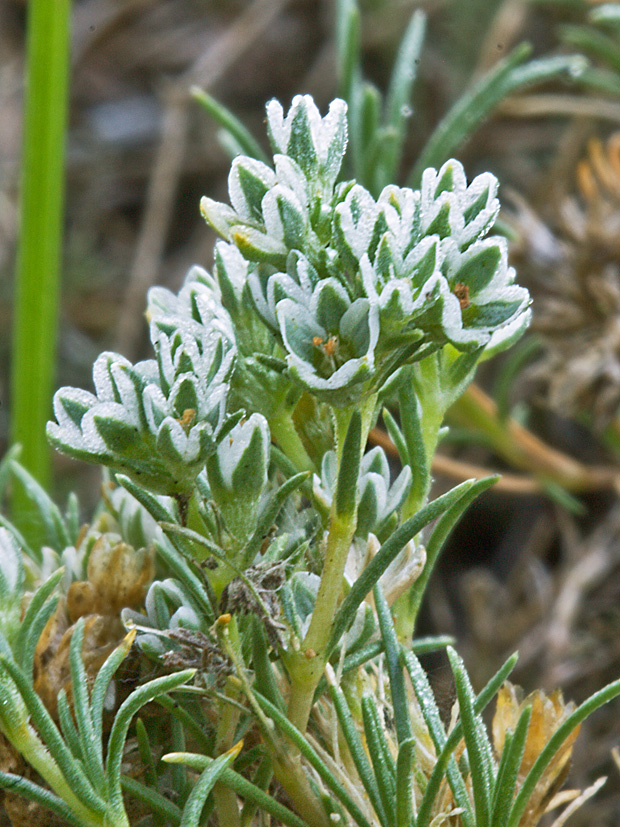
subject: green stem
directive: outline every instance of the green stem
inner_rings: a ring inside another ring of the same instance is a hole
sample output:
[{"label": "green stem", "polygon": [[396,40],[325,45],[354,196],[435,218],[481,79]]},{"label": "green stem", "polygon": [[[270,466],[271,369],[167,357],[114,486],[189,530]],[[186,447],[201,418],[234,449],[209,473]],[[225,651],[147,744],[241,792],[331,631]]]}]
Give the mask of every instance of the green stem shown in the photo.
[{"label": "green stem", "polygon": [[304,446],[301,438],[295,427],[292,417],[288,411],[282,410],[274,417],[270,419],[269,424],[272,436],[283,453],[293,464],[298,472],[305,471],[315,472],[316,469]]},{"label": "green stem", "polygon": [[[41,484],[48,485],[50,476],[50,452],[45,433],[46,422],[49,417],[56,354],[59,278],[62,240],[64,190],[64,160],[68,89],[71,0],[33,0],[28,4],[27,70],[21,189],[21,227],[17,254],[15,312],[13,334],[12,401],[11,438],[22,445],[21,462]],[[17,514],[23,494],[17,496],[12,508]]]},{"label": "green stem", "polygon": [[[221,701],[219,705],[219,718],[216,735],[215,756],[224,754],[233,746],[235,733],[239,720],[240,713],[237,707]],[[228,787],[216,781],[213,792],[219,823],[228,827],[240,827],[240,810],[236,794]],[[229,683],[226,689],[226,695],[235,699],[239,696],[238,690]]]},{"label": "green stem", "polygon": [[[437,353],[429,356],[415,365],[412,372],[412,388],[402,388],[399,397],[401,408],[401,419],[404,425],[409,417],[412,421],[409,429],[416,429],[415,434],[405,433],[411,463],[415,462],[425,467],[412,467],[413,483],[402,510],[403,521],[411,517],[425,505],[428,499],[431,481],[430,471],[445,413],[441,390],[442,371],[439,362],[441,355]],[[415,405],[419,399],[419,412],[413,416],[402,408],[404,404]],[[414,441],[422,444],[414,447]]]},{"label": "green stem", "polygon": [[[305,732],[312,706],[314,693],[325,667],[327,646],[333,621],[341,594],[344,569],[357,523],[357,486],[360,462],[372,422],[377,397],[371,395],[362,406],[358,420],[359,431],[355,443],[348,445],[349,433],[356,412],[352,408],[335,412],[339,467],[337,489],[334,495],[330,515],[325,558],[315,606],[307,633],[301,646],[301,650],[291,666],[291,692],[287,716],[300,732]],[[347,490],[342,490],[345,482]],[[355,456],[349,453],[353,449]]]}]

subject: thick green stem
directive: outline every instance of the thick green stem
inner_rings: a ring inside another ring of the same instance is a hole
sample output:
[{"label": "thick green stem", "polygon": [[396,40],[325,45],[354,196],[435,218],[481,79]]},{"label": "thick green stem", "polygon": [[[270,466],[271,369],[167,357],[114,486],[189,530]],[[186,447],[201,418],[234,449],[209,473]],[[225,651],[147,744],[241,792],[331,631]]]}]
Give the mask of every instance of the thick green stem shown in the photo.
[{"label": "thick green stem", "polygon": [[[22,164],[20,235],[17,254],[15,312],[13,327],[12,404],[11,431],[12,441],[22,443],[21,463],[45,486],[50,482],[50,450],[46,440],[45,427],[51,411],[50,402],[55,368],[60,264],[62,240],[64,189],[64,164],[70,36],[71,0],[33,0],[28,5],[27,68]],[[17,495],[14,512],[19,513],[22,497]]]}]

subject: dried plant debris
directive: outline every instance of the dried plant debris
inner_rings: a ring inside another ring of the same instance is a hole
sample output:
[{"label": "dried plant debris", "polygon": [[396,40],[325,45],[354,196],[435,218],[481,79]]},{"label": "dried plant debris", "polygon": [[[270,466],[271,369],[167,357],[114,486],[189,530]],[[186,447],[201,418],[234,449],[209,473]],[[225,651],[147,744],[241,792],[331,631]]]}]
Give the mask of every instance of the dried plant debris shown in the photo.
[{"label": "dried plant debris", "polygon": [[[562,686],[567,695],[579,701],[585,699],[604,679],[615,679],[620,671],[620,645],[618,641],[620,594],[620,513],[616,507],[602,517],[598,525],[589,531],[578,528],[574,519],[559,510],[555,514],[543,516],[532,532],[532,543],[502,583],[489,570],[473,569],[463,581],[462,586],[469,636],[469,662],[479,681],[483,682],[494,665],[516,648],[520,650],[519,680],[530,685],[535,682],[549,688]],[[614,815],[620,806],[617,777],[610,755],[620,736],[620,721],[616,703],[583,724],[570,777],[572,785],[585,788],[605,774],[609,780],[599,799],[571,817],[570,825],[615,824]]]},{"label": "dried plant debris", "polygon": [[519,200],[520,212],[517,224],[535,280],[532,287],[535,297],[533,330],[539,334],[543,343],[543,353],[530,374],[539,383],[550,406],[564,416],[588,417],[597,431],[602,431],[616,416],[620,402],[620,133],[616,133],[604,144],[596,138],[590,140],[586,155],[576,166],[574,191],[563,195],[545,224],[528,205]]}]

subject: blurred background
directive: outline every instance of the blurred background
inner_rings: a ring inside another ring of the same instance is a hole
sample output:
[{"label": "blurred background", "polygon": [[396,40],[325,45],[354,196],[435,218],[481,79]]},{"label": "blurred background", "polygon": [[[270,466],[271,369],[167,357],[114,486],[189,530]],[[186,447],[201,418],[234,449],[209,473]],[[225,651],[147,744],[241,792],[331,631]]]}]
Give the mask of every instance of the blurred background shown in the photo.
[{"label": "blurred background", "polygon": [[[620,674],[620,233],[620,30],[596,17],[603,5],[585,0],[368,0],[361,2],[364,73],[384,90],[402,32],[416,7],[428,12],[427,35],[419,66],[400,184],[441,118],[470,87],[523,40],[532,43],[535,57],[581,52],[590,60],[583,72],[508,96],[457,153],[470,178],[487,169],[501,180],[501,231],[508,235],[518,278],[534,295],[534,324],[519,347],[479,371],[477,385],[450,415],[451,434],[434,471],[438,489],[486,469],[503,471],[503,482],[474,505],[453,536],[430,588],[421,631],[455,634],[478,688],[515,648],[522,653],[515,677],[526,689],[562,687],[567,698],[578,702]],[[102,349],[113,349],[134,360],[149,356],[144,294],[153,283],[177,290],[192,263],[210,267],[214,239],[197,210],[201,194],[226,201],[229,157],[216,125],[189,93],[196,84],[226,105],[264,143],[264,103],[275,95],[286,107],[295,93],[311,93],[323,110],[337,92],[334,35],[335,2],[314,0],[77,0],[74,7],[62,302],[57,384],[91,388],[91,365]],[[26,4],[21,0],[2,0],[0,18],[0,456],[7,448],[12,289],[16,243]],[[576,745],[571,780],[581,789],[606,774],[608,784],[569,823],[594,827],[620,825],[620,758],[612,758],[612,748],[620,748],[620,708],[617,701],[589,720]],[[86,516],[99,494],[99,471],[55,457],[58,501],[76,487]],[[451,703],[443,666],[431,664],[437,689]]]}]

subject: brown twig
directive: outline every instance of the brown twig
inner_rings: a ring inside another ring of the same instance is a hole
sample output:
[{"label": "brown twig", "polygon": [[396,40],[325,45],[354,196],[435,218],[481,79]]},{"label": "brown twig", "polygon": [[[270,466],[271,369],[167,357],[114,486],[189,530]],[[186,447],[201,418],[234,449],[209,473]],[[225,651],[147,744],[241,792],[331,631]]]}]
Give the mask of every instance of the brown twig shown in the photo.
[{"label": "brown twig", "polygon": [[[478,479],[492,475],[497,472],[491,469],[462,461],[436,453],[433,459],[432,466],[433,472],[444,475],[456,480]],[[503,474],[495,485],[494,490],[507,493],[526,494],[534,494],[542,492],[541,486],[538,481],[530,477],[511,474]],[[376,428],[370,431],[369,440],[373,445],[379,445],[391,456],[398,457],[398,452],[394,444],[386,433]]]},{"label": "brown twig", "polygon": [[[573,492],[604,489],[618,489],[620,485],[620,472],[614,468],[586,466],[573,458],[549,446],[520,424],[510,418],[505,421],[500,420],[496,404],[477,385],[472,384],[449,413],[449,418],[461,425],[483,432],[490,440],[497,453],[520,470],[529,472],[523,475],[503,473],[493,490],[521,494],[546,493],[546,484],[552,481]],[[432,465],[433,471],[458,480],[477,479],[497,472],[492,469],[465,462],[436,453]],[[370,439],[374,444],[381,445],[387,453],[397,457],[399,452],[387,434],[376,428],[370,432]]]}]

